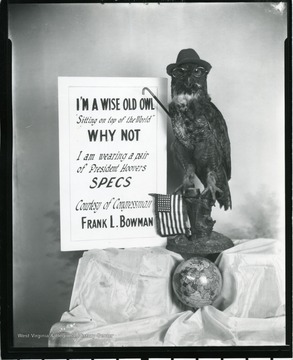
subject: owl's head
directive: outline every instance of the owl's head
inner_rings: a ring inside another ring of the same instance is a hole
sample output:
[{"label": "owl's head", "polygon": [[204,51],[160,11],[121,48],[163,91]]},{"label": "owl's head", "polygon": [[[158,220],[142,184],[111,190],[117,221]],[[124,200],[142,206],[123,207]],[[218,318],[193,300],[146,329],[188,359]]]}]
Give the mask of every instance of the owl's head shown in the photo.
[{"label": "owl's head", "polygon": [[193,95],[197,95],[199,96],[202,92],[202,95],[207,95],[207,77],[208,71],[201,66],[194,64],[190,63],[186,63],[178,66],[173,69],[171,75],[172,79],[171,83],[172,97],[177,96],[181,94]]},{"label": "owl's head", "polygon": [[172,78],[171,86],[172,90],[172,97],[177,96],[181,94],[194,95],[200,96],[200,94],[207,95],[207,76],[211,68],[211,66],[207,61],[200,59],[199,55],[192,49],[184,49],[179,52],[176,62],[167,66],[167,72]]}]

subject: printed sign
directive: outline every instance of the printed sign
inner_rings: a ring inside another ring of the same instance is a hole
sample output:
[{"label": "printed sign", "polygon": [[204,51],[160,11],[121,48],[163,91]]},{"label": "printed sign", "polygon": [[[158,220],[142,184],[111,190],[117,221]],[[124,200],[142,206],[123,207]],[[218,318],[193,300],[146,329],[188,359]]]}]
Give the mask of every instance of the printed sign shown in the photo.
[{"label": "printed sign", "polygon": [[114,247],[135,247],[161,245],[165,240],[156,235],[153,207],[153,198],[149,193],[166,193],[166,132],[167,116],[148,90],[148,89],[166,105],[167,80],[160,78],[92,78],[60,77],[59,82],[59,143],[60,165],[60,202],[61,224],[61,251]]}]

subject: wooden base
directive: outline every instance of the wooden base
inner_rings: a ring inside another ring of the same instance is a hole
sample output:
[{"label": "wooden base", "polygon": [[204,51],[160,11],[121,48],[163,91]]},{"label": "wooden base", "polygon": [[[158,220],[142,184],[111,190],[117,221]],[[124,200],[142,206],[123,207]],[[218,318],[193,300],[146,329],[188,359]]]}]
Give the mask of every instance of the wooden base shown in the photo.
[{"label": "wooden base", "polygon": [[178,253],[185,259],[191,258],[195,256],[200,256],[208,259],[214,262],[218,256],[221,252],[234,246],[233,242],[227,237],[219,233],[212,231],[210,236],[206,236],[198,238],[193,234],[189,239],[184,235],[179,235],[173,238],[168,238],[166,248],[171,251]]}]

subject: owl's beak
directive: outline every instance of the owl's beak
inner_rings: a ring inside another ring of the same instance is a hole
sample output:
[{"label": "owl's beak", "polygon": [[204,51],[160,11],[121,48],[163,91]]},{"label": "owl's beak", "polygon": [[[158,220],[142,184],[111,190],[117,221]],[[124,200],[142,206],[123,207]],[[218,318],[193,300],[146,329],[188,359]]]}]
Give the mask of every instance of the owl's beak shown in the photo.
[{"label": "owl's beak", "polygon": [[187,82],[187,86],[188,88],[195,87],[198,89],[200,89],[202,87],[201,84],[199,84],[195,78],[191,76],[191,77],[188,78]]},{"label": "owl's beak", "polygon": [[192,77],[188,78],[187,85],[188,88],[192,88],[190,87],[194,86],[194,82],[192,78],[190,78]]}]

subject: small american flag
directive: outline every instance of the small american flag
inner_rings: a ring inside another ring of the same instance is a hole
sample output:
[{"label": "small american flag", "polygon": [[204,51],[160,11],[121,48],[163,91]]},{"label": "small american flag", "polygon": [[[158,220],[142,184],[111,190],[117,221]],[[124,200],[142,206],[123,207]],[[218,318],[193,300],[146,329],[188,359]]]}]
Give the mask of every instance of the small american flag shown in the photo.
[{"label": "small american flag", "polygon": [[157,224],[157,231],[160,236],[169,236],[181,234],[185,234],[187,231],[185,224],[186,220],[185,219],[184,211],[185,205],[182,198],[182,195],[173,195],[169,194],[165,195],[159,194],[149,194],[155,197],[155,213]]}]

